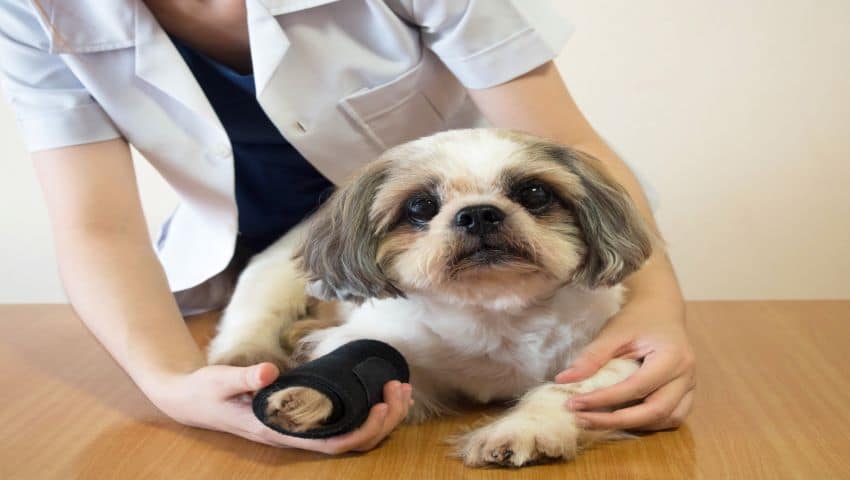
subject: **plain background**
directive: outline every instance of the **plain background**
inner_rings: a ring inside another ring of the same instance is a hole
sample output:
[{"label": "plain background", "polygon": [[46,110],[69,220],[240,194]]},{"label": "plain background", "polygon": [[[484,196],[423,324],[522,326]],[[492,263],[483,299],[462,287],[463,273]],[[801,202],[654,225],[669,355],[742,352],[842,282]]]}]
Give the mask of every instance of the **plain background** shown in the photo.
[{"label": "plain background", "polygon": [[[552,0],[578,28],[557,62],[576,100],[599,132],[655,185],[661,205],[657,215],[688,299],[731,299],[850,298],[850,59],[850,3],[846,0],[723,0],[710,2],[691,0]],[[8,106],[0,102],[0,148],[3,166],[0,189],[0,303],[63,302],[65,298],[57,275],[48,220],[37,182]],[[172,209],[177,197],[142,160],[137,162],[144,205],[153,231]]]}]

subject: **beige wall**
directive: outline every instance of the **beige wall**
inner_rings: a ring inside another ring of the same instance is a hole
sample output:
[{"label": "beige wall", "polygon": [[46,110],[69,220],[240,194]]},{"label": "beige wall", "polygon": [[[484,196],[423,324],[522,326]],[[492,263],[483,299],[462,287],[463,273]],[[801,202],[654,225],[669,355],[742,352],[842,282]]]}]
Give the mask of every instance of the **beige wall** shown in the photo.
[{"label": "beige wall", "polygon": [[[658,215],[688,298],[850,298],[850,64],[850,2],[843,0],[795,0],[703,1],[553,0],[578,28],[558,62],[577,100],[599,131],[653,182],[662,203]],[[0,181],[0,302],[63,301],[55,269],[46,216],[31,166],[18,139],[9,107],[0,104],[0,142],[4,171]],[[145,164],[138,162],[145,205],[152,224],[157,224],[173,206],[174,196]]]}]

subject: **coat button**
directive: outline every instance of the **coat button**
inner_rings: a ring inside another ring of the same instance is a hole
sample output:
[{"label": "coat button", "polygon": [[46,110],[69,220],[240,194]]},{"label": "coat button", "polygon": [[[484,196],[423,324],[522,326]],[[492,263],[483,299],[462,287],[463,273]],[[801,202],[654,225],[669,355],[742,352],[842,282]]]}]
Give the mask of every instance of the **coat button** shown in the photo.
[{"label": "coat button", "polygon": [[220,159],[226,159],[232,156],[232,151],[228,145],[224,144],[219,144],[212,149],[211,153],[215,158]]}]

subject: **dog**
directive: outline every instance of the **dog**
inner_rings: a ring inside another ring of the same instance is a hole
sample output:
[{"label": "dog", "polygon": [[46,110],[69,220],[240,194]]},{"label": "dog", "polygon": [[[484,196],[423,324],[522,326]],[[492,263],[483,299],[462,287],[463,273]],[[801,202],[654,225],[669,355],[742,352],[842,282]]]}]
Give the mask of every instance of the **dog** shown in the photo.
[{"label": "dog", "polygon": [[[519,399],[504,415],[457,438],[456,451],[468,466],[518,466],[556,459],[572,459],[584,446],[619,433],[583,431],[565,405],[570,396],[621,382],[639,367],[637,360],[613,359],[589,379],[568,385],[551,382],[619,309],[625,293],[621,281],[645,262],[657,242],[640,217],[625,190],[610,178],[594,157],[548,140],[515,131],[494,129],[450,130],[391,148],[338,189],[318,211],[268,249],[255,256],[243,271],[207,354],[211,363],[242,365],[272,360],[285,370],[297,363],[323,355],[352,340],[367,338],[385,341],[400,351],[410,364],[414,403],[406,420],[414,422],[455,412],[463,401],[486,403]],[[310,430],[331,414],[330,400],[307,387],[290,387],[270,397],[267,411],[290,429]]]}]

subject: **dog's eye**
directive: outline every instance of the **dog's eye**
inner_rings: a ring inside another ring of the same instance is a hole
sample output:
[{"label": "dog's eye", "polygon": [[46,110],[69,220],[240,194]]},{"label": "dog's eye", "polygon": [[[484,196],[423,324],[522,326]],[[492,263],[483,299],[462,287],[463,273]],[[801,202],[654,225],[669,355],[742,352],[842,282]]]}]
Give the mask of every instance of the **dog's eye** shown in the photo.
[{"label": "dog's eye", "polygon": [[548,206],[552,200],[551,192],[545,187],[539,184],[530,184],[522,187],[518,190],[514,196],[515,200],[533,213],[539,212]]},{"label": "dog's eye", "polygon": [[407,215],[409,220],[414,224],[421,225],[426,223],[437,214],[439,210],[439,206],[436,199],[429,195],[412,197],[407,203]]}]

